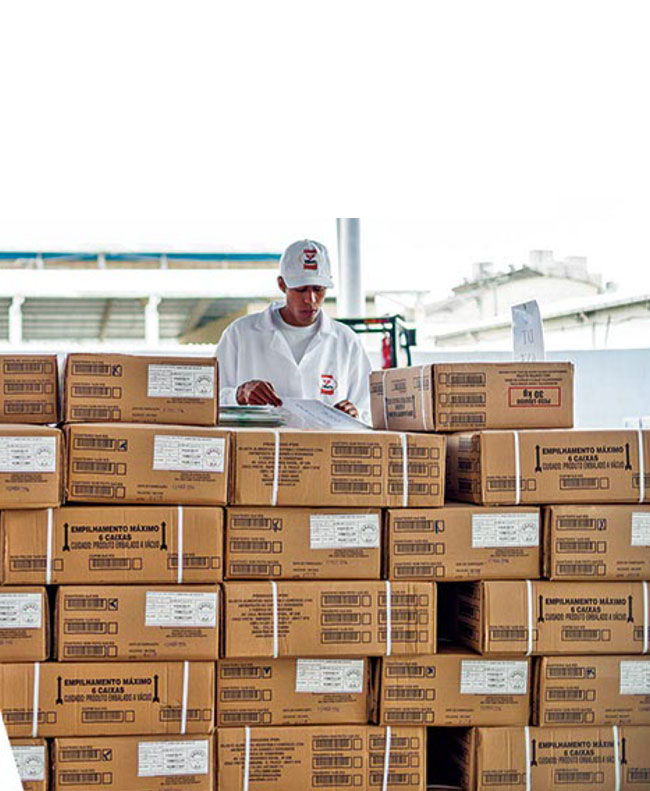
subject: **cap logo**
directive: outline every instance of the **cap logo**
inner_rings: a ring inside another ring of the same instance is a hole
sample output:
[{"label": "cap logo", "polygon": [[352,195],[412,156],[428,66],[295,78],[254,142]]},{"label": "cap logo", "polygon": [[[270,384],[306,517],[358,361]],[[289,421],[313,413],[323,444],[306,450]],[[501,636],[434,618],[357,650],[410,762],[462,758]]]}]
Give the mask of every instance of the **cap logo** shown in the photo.
[{"label": "cap logo", "polygon": [[317,260],[318,251],[314,248],[306,248],[302,250],[303,256],[303,269],[313,271],[317,271],[318,267],[318,258]]}]

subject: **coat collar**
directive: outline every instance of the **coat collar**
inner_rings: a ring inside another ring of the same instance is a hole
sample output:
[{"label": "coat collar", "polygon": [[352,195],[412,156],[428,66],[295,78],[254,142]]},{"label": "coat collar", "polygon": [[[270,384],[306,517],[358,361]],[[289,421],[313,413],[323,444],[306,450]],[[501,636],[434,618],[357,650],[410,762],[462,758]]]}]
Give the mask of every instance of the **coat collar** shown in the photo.
[{"label": "coat collar", "polygon": [[[277,330],[272,317],[272,312],[279,309],[284,306],[285,302],[275,301],[268,306],[265,310],[258,313],[253,327],[257,330],[265,332],[273,332]],[[321,309],[318,321],[320,325],[318,330],[322,334],[334,334],[333,320]]]}]

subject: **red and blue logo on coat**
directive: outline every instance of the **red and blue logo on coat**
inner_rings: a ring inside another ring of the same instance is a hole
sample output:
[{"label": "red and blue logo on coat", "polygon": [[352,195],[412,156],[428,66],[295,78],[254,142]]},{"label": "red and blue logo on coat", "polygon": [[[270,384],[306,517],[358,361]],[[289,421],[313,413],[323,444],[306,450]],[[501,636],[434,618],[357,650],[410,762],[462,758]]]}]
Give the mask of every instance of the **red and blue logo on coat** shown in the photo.
[{"label": "red and blue logo on coat", "polygon": [[333,375],[329,374],[321,374],[321,387],[320,391],[321,395],[333,395],[337,387],[337,383]]}]

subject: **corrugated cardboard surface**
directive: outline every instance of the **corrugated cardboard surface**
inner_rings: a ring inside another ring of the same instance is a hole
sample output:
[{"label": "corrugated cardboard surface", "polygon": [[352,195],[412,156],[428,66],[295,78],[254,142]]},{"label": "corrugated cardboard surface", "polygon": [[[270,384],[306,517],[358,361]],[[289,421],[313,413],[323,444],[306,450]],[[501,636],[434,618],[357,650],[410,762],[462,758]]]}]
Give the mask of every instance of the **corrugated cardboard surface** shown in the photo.
[{"label": "corrugated cardboard surface", "polygon": [[190,505],[224,505],[228,498],[229,466],[229,433],[220,429],[185,426],[149,426],[137,424],[97,424],[67,425],[65,429],[68,447],[67,499],[72,502],[139,503],[166,503]]},{"label": "corrugated cardboard surface", "polygon": [[33,426],[13,424],[0,425],[0,503],[3,509],[56,507],[60,504],[63,492],[64,474],[64,457],[63,434],[59,429],[43,426]]},{"label": "corrugated cardboard surface", "polygon": [[49,753],[45,739],[33,739],[11,739],[10,741],[14,758],[23,787],[23,791],[47,791],[49,783]]},{"label": "corrugated cardboard surface", "polygon": [[545,508],[544,576],[552,579],[643,580],[650,579],[650,505],[558,505]]},{"label": "corrugated cardboard surface", "polygon": [[[491,791],[495,788],[529,788],[533,791],[547,791],[551,789],[566,788],[572,791],[591,791],[595,788],[604,791],[619,788],[625,791],[647,788],[650,781],[650,727],[621,726],[616,733],[611,727],[530,728],[528,738],[523,728],[477,728],[476,751],[476,769],[473,788],[477,791]],[[526,745],[528,740],[528,761]]]},{"label": "corrugated cardboard surface", "polygon": [[[644,641],[644,628],[648,633],[647,610],[644,605],[644,587],[650,583],[634,582],[558,582],[533,580],[529,585],[523,581],[486,581],[459,585],[455,595],[458,638],[475,650],[485,653],[526,653],[530,646],[533,654],[588,654],[641,653],[648,650],[648,641]],[[533,637],[529,642],[530,627]]]},{"label": "corrugated cardboard surface", "polygon": [[433,655],[416,657],[384,657],[381,661],[381,685],[380,722],[385,725],[418,724],[433,726],[528,725],[532,681],[530,659],[515,659],[508,657],[486,659],[468,652],[445,652]]},{"label": "corrugated cardboard surface", "polygon": [[64,371],[64,418],[65,423],[86,422],[125,422],[216,426],[218,421],[218,401],[219,387],[217,361],[215,357],[146,356],[98,353],[72,353],[67,356]]},{"label": "corrugated cardboard surface", "polygon": [[543,657],[536,663],[536,671],[534,704],[535,722],[540,725],[602,725],[615,724],[650,725],[650,657],[628,656],[593,656]]},{"label": "corrugated cardboard surface", "polygon": [[[378,656],[387,653],[388,619],[390,615],[391,650],[393,654],[426,654],[436,652],[436,583],[424,582],[405,583],[322,581],[288,582],[224,582],[225,657],[272,657],[274,653],[274,638],[279,657],[359,656]],[[390,612],[387,606],[390,589]],[[274,608],[274,586],[277,594]]]},{"label": "corrugated cardboard surface", "polygon": [[[215,667],[213,662],[110,662],[94,663],[46,662],[39,667],[36,721],[38,736],[78,736],[96,734],[181,734],[184,682],[187,678],[186,733],[210,733],[214,723],[215,693]],[[32,735],[35,716],[35,663],[0,664],[0,704],[9,736]]]},{"label": "corrugated cardboard surface", "polygon": [[381,574],[382,515],[380,509],[340,509],[249,507],[229,507],[227,511],[225,552],[226,575],[228,579],[264,578],[305,579],[379,579]]},{"label": "corrugated cardboard surface", "polygon": [[200,585],[147,585],[137,586],[62,586],[57,589],[55,639],[56,655],[60,661],[97,661],[109,659],[148,660],[212,660],[218,658],[220,609],[218,586]]},{"label": "corrugated cardboard surface", "polygon": [[[370,432],[366,433],[275,430],[262,431],[239,429],[233,432],[234,505],[253,505],[364,507],[440,506],[444,500],[445,438],[437,435]],[[405,472],[403,461],[403,444],[407,446],[407,468]]]},{"label": "corrugated cardboard surface", "polygon": [[321,659],[219,660],[217,668],[217,725],[227,726],[359,724],[369,724],[374,708],[374,694],[371,661],[366,658],[336,658]]},{"label": "corrugated cardboard surface", "polygon": [[520,362],[494,363],[477,362],[473,363],[441,363],[372,372],[370,379],[371,409],[374,428],[407,431],[455,431],[473,429],[530,428],[569,428],[573,426],[573,363]]},{"label": "corrugated cardboard surface", "polygon": [[49,603],[45,587],[8,587],[2,586],[0,590],[0,662],[39,661],[47,659],[50,650],[49,615]]},{"label": "corrugated cardboard surface", "polygon": [[[519,502],[535,504],[623,502],[650,502],[650,430],[601,430],[494,431],[470,432],[449,435],[447,447],[447,496],[454,499],[492,505],[517,504],[517,457],[519,461]],[[640,469],[644,474],[644,482],[640,480]]]},{"label": "corrugated cardboard surface", "polygon": [[383,785],[387,741],[385,728],[370,726],[312,726],[300,728],[251,728],[250,735],[248,787],[244,784],[246,735],[243,728],[220,728],[217,732],[218,754],[218,788],[230,791],[300,791],[313,791],[324,788],[340,789],[351,788],[367,791],[384,788],[388,791],[426,791],[426,729],[416,727],[394,727],[391,733],[387,784]]},{"label": "corrugated cardboard surface", "polygon": [[56,355],[0,355],[0,423],[22,423],[41,424],[56,423],[58,419],[58,372]]},{"label": "corrugated cardboard surface", "polygon": [[541,532],[539,508],[530,507],[505,507],[500,509],[456,504],[449,504],[441,508],[431,509],[392,509],[387,512],[388,537],[387,560],[389,579],[429,579],[443,581],[470,579],[522,579],[539,576]]},{"label": "corrugated cardboard surface", "polygon": [[53,791],[68,791],[72,788],[99,789],[106,791],[212,791],[216,788],[214,736],[191,735],[170,737],[155,736],[58,738],[54,740],[52,753],[53,771]]},{"label": "corrugated cardboard surface", "polygon": [[0,540],[2,544],[2,581],[11,584],[40,583],[64,584],[87,583],[171,583],[179,581],[178,550],[182,542],[182,557],[180,581],[188,583],[217,582],[222,580],[223,510],[217,507],[165,506],[71,506],[52,510],[52,530],[49,551],[51,576],[47,579],[48,539],[48,510],[5,511],[0,514]]}]

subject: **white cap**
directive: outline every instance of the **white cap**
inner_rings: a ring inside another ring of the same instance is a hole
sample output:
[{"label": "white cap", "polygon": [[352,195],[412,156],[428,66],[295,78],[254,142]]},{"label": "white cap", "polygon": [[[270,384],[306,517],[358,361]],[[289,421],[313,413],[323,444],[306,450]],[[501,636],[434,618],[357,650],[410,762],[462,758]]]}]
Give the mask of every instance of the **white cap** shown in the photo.
[{"label": "white cap", "polygon": [[331,266],[327,249],[321,244],[312,240],[300,240],[289,245],[283,254],[280,263],[280,273],[288,288],[299,288],[305,286],[318,286],[329,288],[333,286],[331,274]]}]

